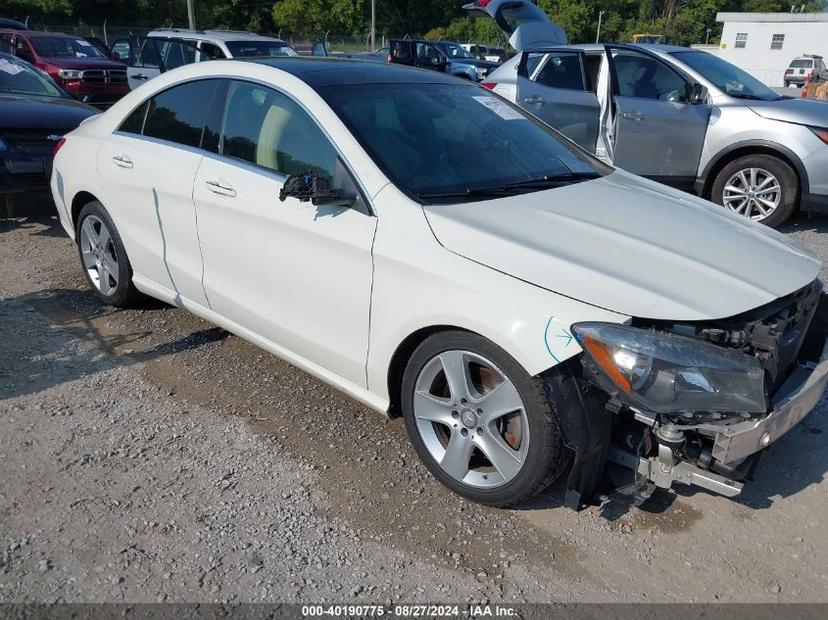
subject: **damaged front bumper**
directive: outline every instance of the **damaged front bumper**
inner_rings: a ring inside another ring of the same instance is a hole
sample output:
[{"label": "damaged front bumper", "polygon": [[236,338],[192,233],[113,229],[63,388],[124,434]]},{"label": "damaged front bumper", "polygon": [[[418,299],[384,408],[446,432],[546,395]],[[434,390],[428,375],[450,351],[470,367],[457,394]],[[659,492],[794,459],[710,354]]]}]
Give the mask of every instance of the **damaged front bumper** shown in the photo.
[{"label": "damaged front bumper", "polygon": [[[772,410],[766,417],[725,425],[707,423],[689,427],[670,424],[657,425],[655,419],[639,413],[635,419],[650,426],[657,444],[651,455],[646,458],[614,447],[608,451],[607,459],[636,471],[639,493],[647,482],[658,488],[669,488],[675,483],[696,486],[730,497],[738,495],[744,486],[740,480],[749,475],[756,458],[762,451],[780,438],[811,412],[820,400],[828,384],[828,341],[825,341],[818,362],[800,362],[774,396]],[[699,449],[691,462],[683,449],[689,432],[696,433],[706,447]]]}]

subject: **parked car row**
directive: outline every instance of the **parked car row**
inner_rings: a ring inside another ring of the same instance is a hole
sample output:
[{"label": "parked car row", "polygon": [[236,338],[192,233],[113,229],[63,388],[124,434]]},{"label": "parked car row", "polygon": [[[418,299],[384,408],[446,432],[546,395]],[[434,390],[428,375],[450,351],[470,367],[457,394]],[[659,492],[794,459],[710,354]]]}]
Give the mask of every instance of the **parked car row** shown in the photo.
[{"label": "parked car row", "polygon": [[67,133],[74,129],[84,120],[96,114],[98,110],[76,100],[61,89],[45,74],[31,65],[14,56],[0,53],[0,195],[46,191],[51,173],[51,163],[54,150],[59,140]]},{"label": "parked car row", "polygon": [[388,63],[411,66],[435,70],[473,81],[479,82],[487,77],[491,71],[497,67],[499,63],[479,59],[473,56],[464,48],[456,43],[449,41],[433,41],[409,39],[391,39]]},{"label": "parked car row", "polygon": [[705,197],[737,213],[774,227],[782,223],[796,210],[828,212],[828,107],[819,102],[781,96],[741,69],[713,55],[679,46],[616,44],[574,45],[548,44],[549,40],[560,40],[560,28],[532,3],[525,0],[493,0],[465,6],[473,13],[495,19],[519,54],[489,74],[484,85],[508,100],[522,106],[601,159],[632,172]]},{"label": "parked car row", "polygon": [[[828,382],[827,320],[817,258],[766,226],[688,194],[609,166],[522,108],[476,84],[437,72],[348,59],[263,58],[245,62],[192,63],[157,77],[65,136],[56,153],[50,185],[61,223],[78,248],[79,264],[93,292],[106,304],[125,307],[144,293],[194,313],[295,364],[382,413],[402,417],[414,450],[437,479],[462,496],[493,506],[513,505],[537,494],[568,469],[566,504],[577,509],[596,498],[608,460],[629,468],[630,502],[676,484],[696,485],[730,497],[738,494],[763,451],[813,410]],[[704,95],[670,77],[666,99],[651,99],[681,109],[702,110]],[[588,54],[569,50],[578,66]],[[613,72],[641,71],[630,65]]]}]

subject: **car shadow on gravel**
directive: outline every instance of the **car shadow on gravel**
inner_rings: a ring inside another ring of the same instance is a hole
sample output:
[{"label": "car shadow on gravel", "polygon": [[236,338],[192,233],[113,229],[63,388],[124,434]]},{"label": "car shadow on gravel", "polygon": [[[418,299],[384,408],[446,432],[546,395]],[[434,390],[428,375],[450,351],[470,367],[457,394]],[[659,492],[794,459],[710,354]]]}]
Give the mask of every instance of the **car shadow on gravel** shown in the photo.
[{"label": "car shadow on gravel", "polygon": [[793,233],[801,231],[810,231],[818,233],[824,233],[828,232],[828,214],[806,213],[799,212],[784,224],[778,228],[779,232],[786,233]]},{"label": "car shadow on gravel", "polygon": [[16,198],[11,201],[6,197],[0,196],[0,235],[16,229],[36,227],[40,229],[33,234],[38,236],[65,237],[66,234],[61,225],[54,207],[49,203],[40,202],[34,203],[30,200],[23,202],[20,198]]},{"label": "car shadow on gravel", "polygon": [[[151,332],[141,331],[106,335],[93,326],[89,318],[81,314],[66,315],[66,310],[55,312],[57,308],[74,296],[91,297],[82,291],[62,290],[30,294],[11,299],[0,299],[0,324],[9,325],[5,318],[12,313],[29,312],[36,314],[39,328],[45,334],[54,334],[56,329],[61,328],[89,342],[91,347],[73,346],[70,351],[56,339],[35,339],[28,334],[5,333],[0,346],[0,400],[39,392],[82,377],[120,367],[153,361],[172,354],[195,349],[224,339],[230,334],[217,327],[198,330],[173,340],[159,343],[147,349],[137,352],[127,349],[130,354],[118,353],[118,349],[132,342],[144,339]],[[94,315],[99,319],[105,312]]]}]

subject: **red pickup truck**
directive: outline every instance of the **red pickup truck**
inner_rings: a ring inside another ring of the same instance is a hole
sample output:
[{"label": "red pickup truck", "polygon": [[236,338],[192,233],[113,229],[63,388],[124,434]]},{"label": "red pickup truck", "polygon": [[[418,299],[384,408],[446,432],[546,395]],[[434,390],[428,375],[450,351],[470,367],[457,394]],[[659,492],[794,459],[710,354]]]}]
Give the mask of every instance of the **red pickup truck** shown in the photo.
[{"label": "red pickup truck", "polygon": [[82,38],[59,33],[0,29],[0,41],[4,41],[11,46],[11,53],[43,70],[64,90],[79,100],[100,107],[107,107],[119,99],[130,91],[127,79],[126,66],[122,63],[106,57],[94,46]]}]

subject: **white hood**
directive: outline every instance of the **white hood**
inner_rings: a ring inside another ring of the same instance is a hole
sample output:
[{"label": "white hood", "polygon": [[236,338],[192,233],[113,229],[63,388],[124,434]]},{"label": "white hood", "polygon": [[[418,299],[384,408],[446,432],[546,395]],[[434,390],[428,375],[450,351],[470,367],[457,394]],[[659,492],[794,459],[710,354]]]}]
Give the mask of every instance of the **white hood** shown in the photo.
[{"label": "white hood", "polygon": [[696,197],[620,171],[601,178],[555,189],[481,202],[423,207],[437,240],[450,251],[540,287],[600,307],[635,317],[670,320],[699,320],[729,317],[775,300],[812,282],[820,271],[820,261],[781,234]]}]

